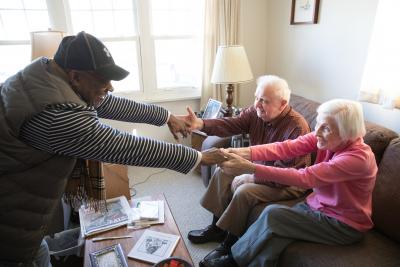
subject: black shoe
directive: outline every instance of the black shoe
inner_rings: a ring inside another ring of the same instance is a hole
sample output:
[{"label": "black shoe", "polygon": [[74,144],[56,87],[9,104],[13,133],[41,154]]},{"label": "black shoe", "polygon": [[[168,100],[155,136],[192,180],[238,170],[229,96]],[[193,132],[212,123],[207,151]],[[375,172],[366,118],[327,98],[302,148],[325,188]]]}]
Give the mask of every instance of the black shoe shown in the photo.
[{"label": "black shoe", "polygon": [[225,255],[221,257],[208,260],[205,259],[200,262],[199,265],[201,267],[238,267],[238,266],[234,260],[230,255]]},{"label": "black shoe", "polygon": [[223,230],[214,225],[210,225],[205,228],[200,230],[193,230],[188,233],[188,239],[193,243],[199,244],[203,243],[212,242],[220,242],[224,239],[226,235],[226,231]]},{"label": "black shoe", "polygon": [[218,258],[225,255],[228,255],[230,251],[230,248],[235,244],[238,239],[237,237],[228,232],[227,236],[226,237],[222,243],[215,249],[213,250],[205,256],[204,260],[210,260],[216,258]]}]

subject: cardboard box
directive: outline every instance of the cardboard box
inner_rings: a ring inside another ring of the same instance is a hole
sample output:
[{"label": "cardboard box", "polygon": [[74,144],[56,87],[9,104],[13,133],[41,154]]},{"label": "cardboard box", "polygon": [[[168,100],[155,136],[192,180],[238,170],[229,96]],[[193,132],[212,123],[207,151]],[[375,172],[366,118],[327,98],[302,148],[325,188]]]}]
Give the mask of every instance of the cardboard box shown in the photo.
[{"label": "cardboard box", "polygon": [[126,196],[127,200],[131,199],[129,187],[129,182],[127,168],[129,166],[116,164],[104,163],[103,166],[103,172],[105,179],[106,195],[107,199],[118,197],[122,195]]}]

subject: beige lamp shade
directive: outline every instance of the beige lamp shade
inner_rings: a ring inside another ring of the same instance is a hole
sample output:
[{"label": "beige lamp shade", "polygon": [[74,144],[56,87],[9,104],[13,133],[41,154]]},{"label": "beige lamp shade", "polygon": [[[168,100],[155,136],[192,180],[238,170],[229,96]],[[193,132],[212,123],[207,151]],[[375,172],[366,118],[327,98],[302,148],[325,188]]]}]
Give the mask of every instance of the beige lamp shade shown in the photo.
[{"label": "beige lamp shade", "polygon": [[36,32],[31,32],[31,52],[32,50],[31,59],[33,60],[39,57],[45,56],[52,59],[60,43],[64,36],[64,32],[58,31],[38,31]]},{"label": "beige lamp shade", "polygon": [[223,46],[219,46],[218,49],[215,61],[211,79],[211,83],[218,84],[231,84],[248,82],[252,80],[253,76],[247,56],[244,47],[239,45],[227,45]]}]

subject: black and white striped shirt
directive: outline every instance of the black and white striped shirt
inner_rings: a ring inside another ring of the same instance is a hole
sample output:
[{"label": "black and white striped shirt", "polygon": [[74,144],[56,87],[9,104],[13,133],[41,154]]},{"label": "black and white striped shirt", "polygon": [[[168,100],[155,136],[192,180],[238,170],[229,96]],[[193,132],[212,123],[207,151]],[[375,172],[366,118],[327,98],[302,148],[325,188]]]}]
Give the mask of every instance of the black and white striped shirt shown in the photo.
[{"label": "black and white striped shirt", "polygon": [[51,153],[73,157],[128,165],[167,168],[183,173],[187,173],[197,165],[200,157],[197,151],[182,145],[172,144],[144,137],[137,136],[115,129],[100,122],[99,118],[110,119],[129,122],[152,124],[158,126],[164,125],[167,121],[169,116],[168,111],[161,107],[137,102],[109,94],[97,108],[75,104],[58,104],[50,106],[23,125],[19,136],[23,141],[36,148]]}]

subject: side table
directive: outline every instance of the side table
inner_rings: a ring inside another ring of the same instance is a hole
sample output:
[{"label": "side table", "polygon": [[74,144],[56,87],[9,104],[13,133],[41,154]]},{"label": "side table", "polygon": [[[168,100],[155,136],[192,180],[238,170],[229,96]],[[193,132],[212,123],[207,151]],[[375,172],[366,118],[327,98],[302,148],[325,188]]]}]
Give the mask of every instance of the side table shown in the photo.
[{"label": "side table", "polygon": [[[92,236],[88,237],[85,241],[84,266],[87,267],[91,267],[89,253],[96,251],[114,244],[120,243],[127,262],[130,267],[136,266],[137,267],[148,267],[154,265],[152,264],[129,258],[127,256],[130,251],[146,229],[132,230],[128,229],[124,226]],[[193,265],[193,263],[184,241],[171,212],[168,203],[162,193],[161,195],[152,196],[152,200],[164,200],[165,222],[164,224],[154,225],[147,229],[177,235],[181,237],[172,255],[173,256],[181,258],[187,261]],[[123,236],[123,235],[131,235],[135,237],[131,238],[112,240],[108,240],[97,242],[92,242],[91,238],[96,237]],[[131,207],[133,204],[133,200],[130,200]]]}]

